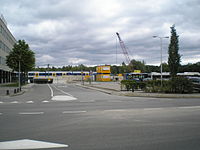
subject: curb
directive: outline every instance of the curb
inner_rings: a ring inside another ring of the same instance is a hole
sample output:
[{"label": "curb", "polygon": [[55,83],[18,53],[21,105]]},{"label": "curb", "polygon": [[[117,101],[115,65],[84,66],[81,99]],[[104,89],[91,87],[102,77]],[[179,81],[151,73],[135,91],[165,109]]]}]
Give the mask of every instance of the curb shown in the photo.
[{"label": "curb", "polygon": [[137,97],[145,97],[160,98],[200,98],[200,94],[196,95],[182,94],[169,94],[153,93],[138,93],[136,92],[124,93],[120,91],[112,89],[98,87],[88,86],[77,84],[76,85],[78,86],[89,89],[95,90],[108,94],[122,96]]},{"label": "curb", "polygon": [[110,91],[106,91],[111,89],[104,90],[102,87],[102,89],[100,88],[89,86],[82,85],[78,84],[75,85],[83,88],[90,89],[102,92],[108,94],[112,94],[114,93]]},{"label": "curb", "polygon": [[167,94],[153,93],[146,93],[142,94],[138,93],[120,93],[121,96],[137,97],[145,97],[160,98],[200,98],[200,95],[192,95],[178,94]]},{"label": "curb", "polygon": [[20,92],[15,94],[9,95],[8,96],[12,97],[24,94],[25,92],[26,91],[22,91]]},{"label": "curb", "polygon": [[3,95],[6,96],[11,97],[18,96],[23,94],[30,89],[33,85],[34,84],[30,84],[30,85],[27,86],[27,85],[23,87],[22,88],[20,92],[7,95]]}]

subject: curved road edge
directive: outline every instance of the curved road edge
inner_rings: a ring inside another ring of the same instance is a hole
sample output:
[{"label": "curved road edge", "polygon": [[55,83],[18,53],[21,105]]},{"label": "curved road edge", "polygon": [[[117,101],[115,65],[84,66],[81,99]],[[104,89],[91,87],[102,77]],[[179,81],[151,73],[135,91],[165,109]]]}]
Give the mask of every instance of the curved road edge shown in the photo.
[{"label": "curved road edge", "polygon": [[142,91],[137,91],[133,92],[129,91],[121,91],[110,88],[101,87],[93,85],[87,85],[77,84],[75,85],[83,88],[85,88],[95,90],[108,94],[116,95],[121,96],[139,97],[145,97],[162,98],[200,98],[200,93],[192,94],[173,94],[157,93],[146,93]]}]

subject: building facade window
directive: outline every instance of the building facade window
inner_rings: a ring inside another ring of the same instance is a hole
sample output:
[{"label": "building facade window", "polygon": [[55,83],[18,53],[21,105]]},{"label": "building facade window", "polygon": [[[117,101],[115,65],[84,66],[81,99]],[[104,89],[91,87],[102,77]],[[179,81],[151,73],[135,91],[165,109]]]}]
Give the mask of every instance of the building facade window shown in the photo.
[{"label": "building facade window", "polygon": [[10,52],[13,47],[13,46],[16,42],[15,38],[14,37],[7,27],[7,24],[4,18],[2,20],[2,16],[0,16],[0,71],[4,73],[5,75],[6,73],[6,76],[1,76],[0,74],[0,85],[1,83],[12,82],[12,79],[11,78],[7,76],[9,73],[10,75],[12,70],[6,65],[6,56],[9,55]]}]

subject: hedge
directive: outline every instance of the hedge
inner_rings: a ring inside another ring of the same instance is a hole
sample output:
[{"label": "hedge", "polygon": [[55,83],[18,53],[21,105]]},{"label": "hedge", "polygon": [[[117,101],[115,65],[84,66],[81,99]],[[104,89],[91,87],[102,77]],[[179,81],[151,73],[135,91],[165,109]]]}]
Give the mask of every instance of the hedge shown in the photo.
[{"label": "hedge", "polygon": [[125,85],[126,90],[128,91],[132,90],[133,91],[136,89],[144,89],[146,85],[146,83],[144,82],[138,82],[134,80],[122,80],[121,83],[121,90],[123,85],[124,87]]}]

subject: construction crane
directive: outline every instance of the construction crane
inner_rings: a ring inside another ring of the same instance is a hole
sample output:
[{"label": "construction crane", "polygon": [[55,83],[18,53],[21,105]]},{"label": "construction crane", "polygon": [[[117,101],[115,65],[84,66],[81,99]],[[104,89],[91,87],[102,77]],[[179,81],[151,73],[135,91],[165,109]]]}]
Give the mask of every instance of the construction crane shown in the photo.
[{"label": "construction crane", "polygon": [[119,41],[120,45],[122,49],[124,55],[127,63],[130,64],[131,61],[126,47],[120,36],[118,32],[115,33],[117,34]]}]

